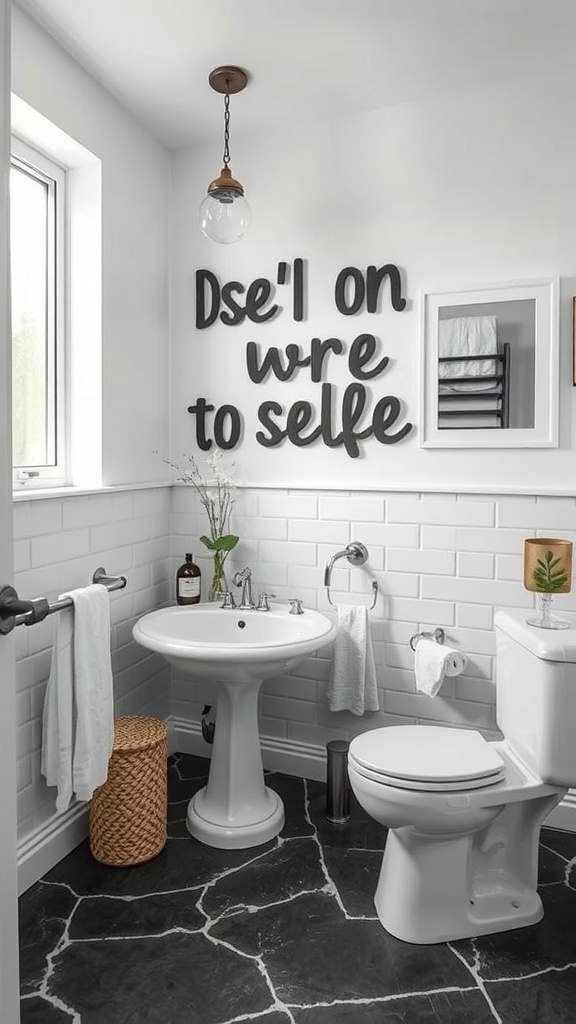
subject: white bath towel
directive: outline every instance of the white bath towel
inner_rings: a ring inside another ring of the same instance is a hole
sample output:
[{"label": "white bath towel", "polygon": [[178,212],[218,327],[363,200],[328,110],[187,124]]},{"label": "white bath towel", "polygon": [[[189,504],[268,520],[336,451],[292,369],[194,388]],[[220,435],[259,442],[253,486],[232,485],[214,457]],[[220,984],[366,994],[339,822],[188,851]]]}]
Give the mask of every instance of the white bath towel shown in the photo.
[{"label": "white bath towel", "polygon": [[415,653],[415,677],[417,690],[430,696],[435,696],[439,690],[445,676],[456,676],[463,671],[467,663],[466,656],[454,649],[438,643],[434,640],[424,638],[417,641]]},{"label": "white bath towel", "polygon": [[59,811],[65,810],[74,794],[82,801],[90,800],[95,789],[106,781],[114,734],[113,686],[110,653],[110,626],[109,593],[102,584],[94,585],[68,593],[74,608],[66,608],[57,614],[53,655],[44,708],[41,770],[49,784],[58,787],[56,806]]},{"label": "white bath towel", "polygon": [[[497,354],[497,318],[493,315],[488,316],[456,317],[439,321],[438,348],[439,357],[451,357],[471,355]],[[439,364],[438,374],[440,382],[446,377],[476,377],[493,376],[497,370],[495,360],[487,360],[459,361]],[[440,383],[440,393],[488,390],[495,387],[495,381],[457,383],[452,381],[445,384]]]},{"label": "white bath towel", "polygon": [[366,711],[379,711],[375,665],[370,630],[368,611],[365,606],[345,605],[337,605],[337,620],[338,630],[334,643],[332,667],[327,695],[330,711],[350,710],[354,715],[362,715]]}]

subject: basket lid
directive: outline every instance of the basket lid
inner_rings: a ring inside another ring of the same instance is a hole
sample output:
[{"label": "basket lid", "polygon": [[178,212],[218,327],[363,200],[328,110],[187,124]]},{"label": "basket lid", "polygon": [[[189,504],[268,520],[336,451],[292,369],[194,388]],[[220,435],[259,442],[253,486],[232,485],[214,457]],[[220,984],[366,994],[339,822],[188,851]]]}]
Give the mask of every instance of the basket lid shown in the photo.
[{"label": "basket lid", "polygon": [[149,748],[166,739],[168,730],[166,723],[155,717],[135,715],[133,716],[122,716],[115,719],[114,724],[114,743],[113,748],[114,752],[131,752]]}]

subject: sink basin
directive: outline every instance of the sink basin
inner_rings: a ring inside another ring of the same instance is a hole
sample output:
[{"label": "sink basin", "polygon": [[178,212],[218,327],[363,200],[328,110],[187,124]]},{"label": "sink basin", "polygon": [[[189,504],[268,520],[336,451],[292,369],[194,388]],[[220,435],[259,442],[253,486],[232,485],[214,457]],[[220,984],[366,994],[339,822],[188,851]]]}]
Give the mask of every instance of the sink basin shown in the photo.
[{"label": "sink basin", "polygon": [[133,636],[139,644],[161,655],[181,673],[193,679],[210,679],[216,682],[217,703],[214,742],[207,786],[194,795],[187,809],[187,827],[192,835],[207,845],[224,849],[248,848],[266,843],[280,832],[284,823],[284,810],[280,796],[265,786],[258,730],[258,693],[263,680],[281,674],[294,667],[304,658],[333,641],[337,626],[321,613],[309,609],[300,615],[291,614],[286,606],[274,604],[269,612],[223,609],[216,605],[198,605],[190,607],[170,607],[146,614],[134,625]]},{"label": "sink basin", "polygon": [[334,638],[336,627],[325,615],[306,609],[302,615],[290,614],[287,607],[275,604],[269,612],[226,610],[216,605],[189,607],[170,607],[144,615],[134,626],[134,636],[138,643],[162,655],[183,674],[219,680],[240,681],[257,677],[261,680],[281,674]]}]

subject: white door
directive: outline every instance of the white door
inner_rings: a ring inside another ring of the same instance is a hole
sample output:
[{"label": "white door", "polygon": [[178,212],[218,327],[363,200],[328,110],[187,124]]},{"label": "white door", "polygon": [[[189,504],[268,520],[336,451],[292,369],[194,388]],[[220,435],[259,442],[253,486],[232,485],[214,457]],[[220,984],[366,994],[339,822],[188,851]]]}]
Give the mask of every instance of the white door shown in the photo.
[{"label": "white door", "polygon": [[[13,636],[0,636],[0,1015],[3,1022],[17,1024],[20,1019],[19,1007],[16,847],[16,761],[15,668]],[[10,419],[11,401],[11,381],[9,351],[8,252],[7,173],[10,142],[9,100],[10,96],[10,0],[0,0],[0,517],[0,586],[13,583],[13,553]]]}]

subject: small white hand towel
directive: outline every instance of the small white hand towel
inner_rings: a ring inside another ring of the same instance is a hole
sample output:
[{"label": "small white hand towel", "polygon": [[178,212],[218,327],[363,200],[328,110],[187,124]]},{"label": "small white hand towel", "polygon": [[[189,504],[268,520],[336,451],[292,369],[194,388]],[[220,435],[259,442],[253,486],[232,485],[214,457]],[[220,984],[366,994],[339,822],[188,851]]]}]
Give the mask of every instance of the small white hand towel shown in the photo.
[{"label": "small white hand towel", "polygon": [[356,715],[363,715],[365,711],[375,711],[379,710],[376,674],[367,607],[360,605],[337,605],[337,619],[338,631],[334,642],[333,657],[330,680],[327,694],[328,704],[331,711],[349,710]]},{"label": "small white hand towel", "polygon": [[110,626],[109,593],[102,584],[95,584],[66,594],[73,601],[73,609],[65,609],[58,613],[52,664],[45,699],[43,726],[42,770],[48,784],[58,786],[57,811],[66,809],[74,792],[81,801],[90,801],[95,789],[106,781],[114,736],[113,686],[110,651]]},{"label": "small white hand towel", "polygon": [[415,677],[417,690],[430,696],[435,696],[439,690],[445,676],[456,676],[463,671],[467,663],[466,656],[454,649],[438,643],[434,640],[424,638],[417,641],[415,653]]}]

